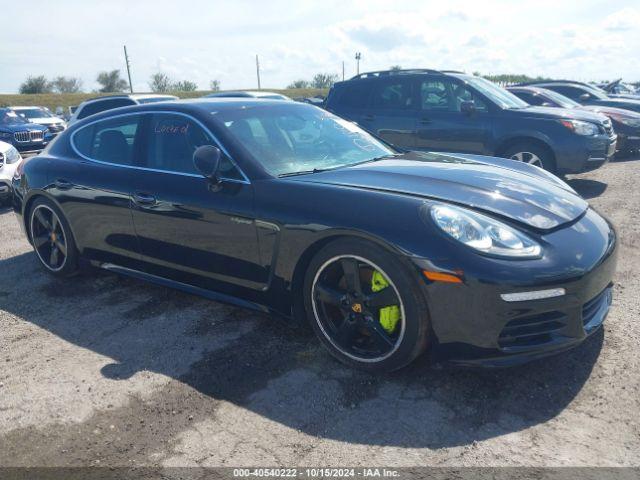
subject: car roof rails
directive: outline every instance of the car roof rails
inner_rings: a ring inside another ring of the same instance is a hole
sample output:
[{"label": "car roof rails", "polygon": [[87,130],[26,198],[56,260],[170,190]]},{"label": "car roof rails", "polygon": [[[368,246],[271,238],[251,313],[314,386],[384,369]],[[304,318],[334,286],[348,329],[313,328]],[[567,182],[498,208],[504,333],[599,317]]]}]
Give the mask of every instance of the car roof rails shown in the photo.
[{"label": "car roof rails", "polygon": [[353,77],[349,79],[351,80],[376,77],[395,75],[427,73],[432,74],[436,74],[443,73],[442,71],[431,69],[400,69],[398,70],[384,70],[380,71],[364,72]]}]

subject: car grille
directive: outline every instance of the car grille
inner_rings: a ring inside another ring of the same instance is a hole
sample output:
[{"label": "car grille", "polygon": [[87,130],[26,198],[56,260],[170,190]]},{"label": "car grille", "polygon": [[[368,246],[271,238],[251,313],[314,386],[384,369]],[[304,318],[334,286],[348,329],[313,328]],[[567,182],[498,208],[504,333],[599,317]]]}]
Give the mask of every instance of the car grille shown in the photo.
[{"label": "car grille", "polygon": [[610,119],[606,119],[603,123],[605,133],[609,136],[611,136],[613,133],[613,127],[611,122]]},{"label": "car grille", "polygon": [[0,168],[2,168],[5,162],[5,157],[3,153],[0,153]]},{"label": "car grille", "polygon": [[22,143],[35,142],[39,142],[43,141],[44,137],[44,133],[41,131],[27,131],[25,132],[15,132],[14,137],[15,141]]},{"label": "car grille", "polygon": [[567,324],[568,317],[560,312],[554,311],[538,315],[523,318],[519,318],[508,322],[501,332],[498,341],[500,347],[504,349],[523,347],[530,347],[546,343],[552,340],[551,335],[565,328]]},{"label": "car grille", "polygon": [[582,310],[582,318],[585,331],[588,333],[596,328],[602,323],[607,312],[612,302],[612,287],[608,287],[591,300],[584,304]]}]

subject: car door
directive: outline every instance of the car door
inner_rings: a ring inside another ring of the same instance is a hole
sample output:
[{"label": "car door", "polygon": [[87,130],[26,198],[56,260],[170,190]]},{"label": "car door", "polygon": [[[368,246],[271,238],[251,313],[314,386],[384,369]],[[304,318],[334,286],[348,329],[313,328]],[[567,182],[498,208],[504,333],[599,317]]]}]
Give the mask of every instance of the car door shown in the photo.
[{"label": "car door", "polygon": [[409,78],[398,75],[391,78],[377,79],[373,86],[373,92],[369,98],[370,106],[359,118],[358,122],[364,129],[373,133],[388,142],[399,147],[411,149],[415,147],[416,123],[416,103],[412,83]]},{"label": "car door", "polygon": [[53,195],[61,206],[69,222],[74,228],[75,239],[84,257],[101,262],[125,265],[138,259],[139,253],[130,210],[130,201],[136,169],[141,160],[142,132],[142,116],[138,114],[127,114],[94,122],[82,127],[72,134],[71,145],[77,156],[61,156],[56,159],[55,177],[49,179],[51,186],[49,193]]},{"label": "car door", "polygon": [[147,138],[145,157],[145,169],[136,173],[132,207],[133,219],[146,272],[205,288],[219,289],[219,285],[239,285],[251,288],[263,288],[267,279],[266,271],[260,266],[256,227],[254,222],[253,187],[225,153],[221,163],[222,185],[217,189],[196,170],[191,157],[198,146],[216,144],[215,139],[199,121],[182,113],[148,113],[146,126]]},{"label": "car door", "polygon": [[[461,82],[443,77],[423,77],[418,80],[418,87],[420,108],[417,122],[416,149],[434,151],[461,152],[483,154],[487,153],[490,140],[492,125],[492,118],[486,102],[477,94]],[[462,106],[463,102],[473,102],[476,111],[470,112],[462,112]]]}]

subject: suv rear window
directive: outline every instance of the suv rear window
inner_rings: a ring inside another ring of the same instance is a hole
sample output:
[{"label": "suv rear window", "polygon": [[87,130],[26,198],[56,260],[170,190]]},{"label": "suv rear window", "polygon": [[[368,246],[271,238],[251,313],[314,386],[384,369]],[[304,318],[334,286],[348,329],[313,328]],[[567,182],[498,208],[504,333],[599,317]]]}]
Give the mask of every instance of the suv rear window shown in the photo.
[{"label": "suv rear window", "polygon": [[373,106],[377,108],[400,109],[411,109],[413,106],[411,83],[403,79],[396,79],[396,80],[381,82],[376,82],[373,94]]},{"label": "suv rear window", "polygon": [[371,82],[356,82],[345,87],[340,97],[340,103],[343,107],[356,108],[366,108],[368,105],[373,86]]}]

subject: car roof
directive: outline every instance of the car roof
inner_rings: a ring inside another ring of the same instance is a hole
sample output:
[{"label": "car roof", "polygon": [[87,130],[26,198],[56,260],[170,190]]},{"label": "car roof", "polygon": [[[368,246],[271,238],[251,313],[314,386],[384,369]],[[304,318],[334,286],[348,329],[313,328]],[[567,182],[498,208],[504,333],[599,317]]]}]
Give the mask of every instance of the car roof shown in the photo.
[{"label": "car roof", "polygon": [[505,88],[510,91],[514,90],[519,91],[526,91],[543,94],[548,90],[542,87],[538,86],[527,86],[516,85],[512,86],[509,86]]},{"label": "car roof", "polygon": [[286,106],[290,108],[319,108],[309,104],[297,102],[284,102],[280,100],[248,97],[203,97],[199,98],[185,99],[167,103],[149,103],[126,106],[108,110],[94,114],[78,121],[77,124],[83,124],[88,123],[115,115],[119,115],[143,111],[147,112],[156,111],[170,111],[182,113],[197,114],[197,113],[209,115],[214,111],[221,111],[255,107],[274,106],[281,107]]},{"label": "car roof", "polygon": [[7,107],[14,110],[31,109],[36,108],[45,110],[46,108],[46,107],[34,105],[30,106],[13,106]]},{"label": "car roof", "polygon": [[206,98],[225,98],[234,96],[239,97],[252,97],[257,98],[271,96],[281,96],[287,98],[286,96],[277,92],[265,91],[226,91],[224,92],[218,92],[206,95]]},{"label": "car roof", "polygon": [[453,77],[462,79],[469,78],[475,78],[474,75],[466,74],[465,72],[454,70],[440,70],[419,68],[421,69],[411,69],[389,70],[364,72],[344,81],[338,82],[334,85],[345,84],[353,81],[368,80],[378,78],[390,78],[396,76],[438,76]]},{"label": "car roof", "polygon": [[128,98],[134,100],[141,100],[151,98],[164,98],[177,99],[178,97],[172,95],[164,94],[115,94],[113,95],[107,95],[96,97],[91,98],[81,102],[81,106],[83,104],[91,103],[99,101],[122,98]]}]

